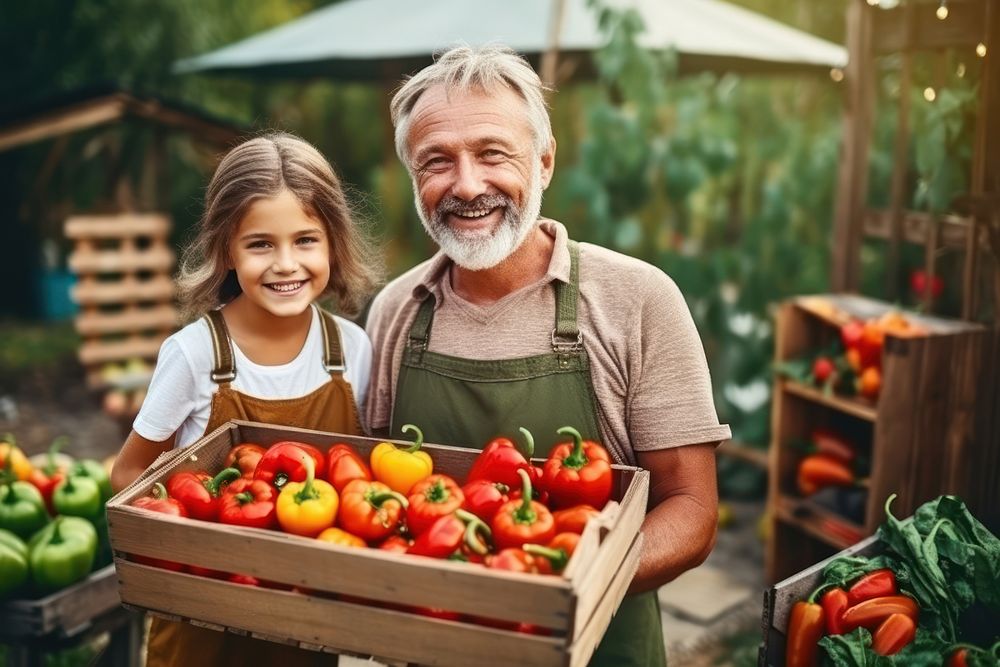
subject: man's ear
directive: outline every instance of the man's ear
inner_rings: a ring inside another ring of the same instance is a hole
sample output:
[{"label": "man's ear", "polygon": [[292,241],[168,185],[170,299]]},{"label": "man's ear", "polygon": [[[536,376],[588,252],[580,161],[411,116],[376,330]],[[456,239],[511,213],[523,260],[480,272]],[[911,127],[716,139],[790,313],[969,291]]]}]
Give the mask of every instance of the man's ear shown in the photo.
[{"label": "man's ear", "polygon": [[554,137],[551,137],[548,149],[540,155],[541,165],[541,178],[542,190],[546,189],[550,183],[554,170],[555,158],[557,145]]}]

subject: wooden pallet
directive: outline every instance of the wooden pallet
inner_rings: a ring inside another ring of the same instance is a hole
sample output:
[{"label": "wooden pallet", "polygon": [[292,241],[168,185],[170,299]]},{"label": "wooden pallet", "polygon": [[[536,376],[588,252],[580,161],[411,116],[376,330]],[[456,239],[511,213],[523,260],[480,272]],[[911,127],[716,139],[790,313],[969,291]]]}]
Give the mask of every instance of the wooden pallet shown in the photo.
[{"label": "wooden pallet", "polygon": [[[995,392],[984,385],[996,381],[982,374],[992,344],[990,332],[980,324],[907,314],[907,318],[924,327],[930,335],[910,338],[887,336],[883,356],[882,388],[877,402],[854,397],[833,395],[788,379],[776,379],[773,392],[768,511],[772,529],[766,552],[766,575],[769,582],[781,580],[872,534],[884,518],[883,504],[890,494],[898,493],[893,512],[903,516],[911,514],[917,506],[943,493],[957,493],[985,522],[996,521],[1000,500],[1000,451],[995,420],[985,419],[995,412]],[[794,480],[802,453],[791,444],[804,439],[817,427],[832,428],[849,436],[871,461],[870,477],[854,493],[867,495],[861,520],[852,520],[809,499],[800,498]],[[823,348],[839,337],[838,328],[846,315],[869,320],[893,308],[890,304],[854,295],[825,295],[792,299],[781,305],[776,325],[776,361],[800,359]]]},{"label": "wooden pallet", "polygon": [[[219,470],[230,447],[243,441],[267,445],[289,438],[326,448],[335,442],[349,442],[366,458],[379,440],[244,422],[231,422],[189,447],[164,456],[149,472],[108,502],[108,519],[123,603],[198,625],[329,652],[358,654],[424,665],[521,664],[583,667],[587,663],[627,590],[638,564],[648,492],[648,472],[616,465],[614,499],[587,527],[569,565],[560,577],[502,572],[468,564],[394,554],[375,549],[344,548],[275,531],[244,528],[165,516],[129,506],[136,498],[148,494],[152,484],[182,470]],[[132,553],[229,572],[238,572],[308,590],[311,594],[246,586],[141,565],[128,558]],[[464,621],[446,621],[388,608],[384,604],[439,608],[502,621],[530,623],[550,630],[551,636],[518,633]],[[478,451],[426,444],[437,471],[464,479]],[[333,599],[339,594],[374,601],[370,605]]]},{"label": "wooden pallet", "polygon": [[82,581],[39,599],[13,599],[0,603],[0,643],[58,635],[71,638],[96,618],[118,607],[120,603],[117,588],[117,580],[114,567],[109,565],[92,573]]},{"label": "wooden pallet", "polygon": [[79,359],[85,368],[88,386],[97,389],[119,387],[117,380],[109,380],[109,374],[103,371],[108,365],[140,360],[145,367],[144,371],[130,373],[143,378],[129,377],[126,389],[135,389],[147,383],[162,341],[178,327],[178,314],[173,304],[174,286],[171,278],[176,258],[167,241],[172,224],[165,215],[128,213],[110,216],[74,216],[65,221],[65,234],[75,245],[68,261],[70,269],[79,277],[71,295],[81,308],[74,325],[83,339],[79,352]]}]

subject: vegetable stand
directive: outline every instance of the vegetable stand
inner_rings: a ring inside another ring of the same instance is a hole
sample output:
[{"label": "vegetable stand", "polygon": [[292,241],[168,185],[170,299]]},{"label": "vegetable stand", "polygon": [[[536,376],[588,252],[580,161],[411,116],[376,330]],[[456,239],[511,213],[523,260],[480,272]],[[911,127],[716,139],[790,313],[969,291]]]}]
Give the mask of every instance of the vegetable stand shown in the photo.
[{"label": "vegetable stand", "polygon": [[0,644],[8,645],[8,665],[43,665],[45,654],[79,645],[105,632],[111,632],[111,643],[104,655],[108,664],[121,665],[139,665],[141,644],[141,615],[120,606],[114,567],[109,565],[92,573],[85,580],[39,599],[13,599],[0,603]]},{"label": "vegetable stand", "polygon": [[[312,649],[430,665],[495,664],[586,665],[637,569],[648,493],[648,472],[615,465],[611,503],[588,525],[569,565],[561,576],[522,575],[452,562],[340,546],[272,531],[204,522],[142,511],[129,505],[174,473],[201,468],[218,469],[232,446],[250,441],[264,446],[291,439],[326,449],[336,442],[349,443],[366,458],[379,440],[245,422],[231,422],[186,449],[166,455],[142,477],[108,503],[108,517],[122,601],[132,607],[201,626],[259,637]],[[235,572],[298,588],[294,591],[254,587],[142,565],[134,556],[161,559],[226,572]],[[502,622],[531,623],[550,634],[521,633],[470,622],[440,619],[385,607],[399,604],[452,611]],[[478,452],[470,449],[424,444],[438,472],[464,479]]]}]

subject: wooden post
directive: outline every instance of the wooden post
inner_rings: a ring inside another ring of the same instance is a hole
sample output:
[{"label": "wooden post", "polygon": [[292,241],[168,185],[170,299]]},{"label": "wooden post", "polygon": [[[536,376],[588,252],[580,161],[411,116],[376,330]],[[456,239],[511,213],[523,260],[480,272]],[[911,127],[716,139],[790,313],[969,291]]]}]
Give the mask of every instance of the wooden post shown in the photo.
[{"label": "wooden post", "polygon": [[546,50],[542,56],[540,66],[542,83],[551,88],[555,88],[557,81],[557,69],[560,38],[565,10],[565,0],[553,0],[551,16]]},{"label": "wooden post", "polygon": [[855,291],[860,283],[860,251],[868,183],[868,149],[871,138],[871,120],[873,112],[875,74],[872,47],[872,8],[863,0],[855,0],[848,6],[847,23],[849,62],[845,72],[846,82],[844,132],[838,178],[838,195],[834,221],[832,274],[831,283],[834,291]]},{"label": "wooden post", "polygon": [[[902,226],[905,209],[904,201],[908,166],[908,149],[910,130],[909,124],[913,58],[910,50],[902,53],[902,67],[899,87],[900,93],[890,197],[890,230],[886,277],[888,299],[897,301],[899,290],[899,259],[902,231]],[[907,5],[904,10],[904,17],[908,38],[912,30],[912,7]]]}]

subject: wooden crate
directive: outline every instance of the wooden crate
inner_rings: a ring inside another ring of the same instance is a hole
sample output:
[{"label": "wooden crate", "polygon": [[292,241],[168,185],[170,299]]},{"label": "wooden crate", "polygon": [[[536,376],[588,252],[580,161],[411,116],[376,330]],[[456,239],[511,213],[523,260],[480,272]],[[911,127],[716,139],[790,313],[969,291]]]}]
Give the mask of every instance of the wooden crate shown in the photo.
[{"label": "wooden crate", "polygon": [[[108,519],[123,603],[200,625],[331,652],[341,652],[428,665],[513,664],[581,666],[587,663],[626,591],[638,564],[648,492],[648,472],[633,467],[615,466],[614,500],[589,524],[563,576],[535,576],[496,571],[468,564],[393,554],[374,549],[350,549],[269,530],[243,528],[153,514],[130,506],[131,502],[150,491],[152,484],[182,470],[219,470],[230,447],[243,441],[268,445],[291,438],[326,449],[334,442],[349,442],[366,457],[379,440],[245,422],[230,422],[191,446],[164,456],[148,473],[108,502]],[[331,593],[388,603],[439,608],[506,621],[525,622],[550,629],[552,636],[522,634],[461,621],[441,620],[390,609],[329,599]],[[315,594],[252,587],[144,566],[129,560],[128,554],[150,556],[230,572],[237,572],[306,589]],[[437,471],[463,479],[477,454],[474,450],[427,444]]]},{"label": "wooden crate", "polygon": [[[769,582],[780,580],[847,547],[872,534],[884,518],[883,502],[893,493],[899,494],[893,508],[897,517],[911,514],[917,506],[945,492],[960,495],[987,526],[1000,519],[1000,433],[996,419],[985,418],[996,412],[996,370],[991,371],[993,338],[985,327],[973,323],[909,314],[908,318],[928,329],[929,335],[913,338],[885,337],[881,394],[878,401],[826,394],[818,389],[788,379],[776,378],[773,397],[768,500],[771,534],[766,553],[766,575]],[[854,521],[796,493],[795,472],[802,455],[791,443],[806,438],[817,427],[833,428],[851,436],[870,459],[871,471],[860,492],[867,493],[861,518]],[[850,316],[865,319],[877,317],[894,308],[890,304],[854,295],[825,295],[793,298],[780,306],[776,328],[776,362],[804,358],[840,337],[837,329]]]},{"label": "wooden crate", "polygon": [[785,666],[786,632],[791,608],[797,601],[805,599],[821,584],[823,570],[829,562],[839,557],[855,555],[870,557],[878,554],[883,546],[876,536],[872,535],[858,543],[776,584],[763,592],[762,633],[763,640],[758,653],[758,667],[781,667]]},{"label": "wooden crate", "polygon": [[109,565],[92,573],[84,580],[39,599],[13,599],[0,603],[0,642],[23,641],[28,638],[39,638],[55,635],[71,637],[77,634],[93,620],[119,606],[118,585],[114,565]]}]

